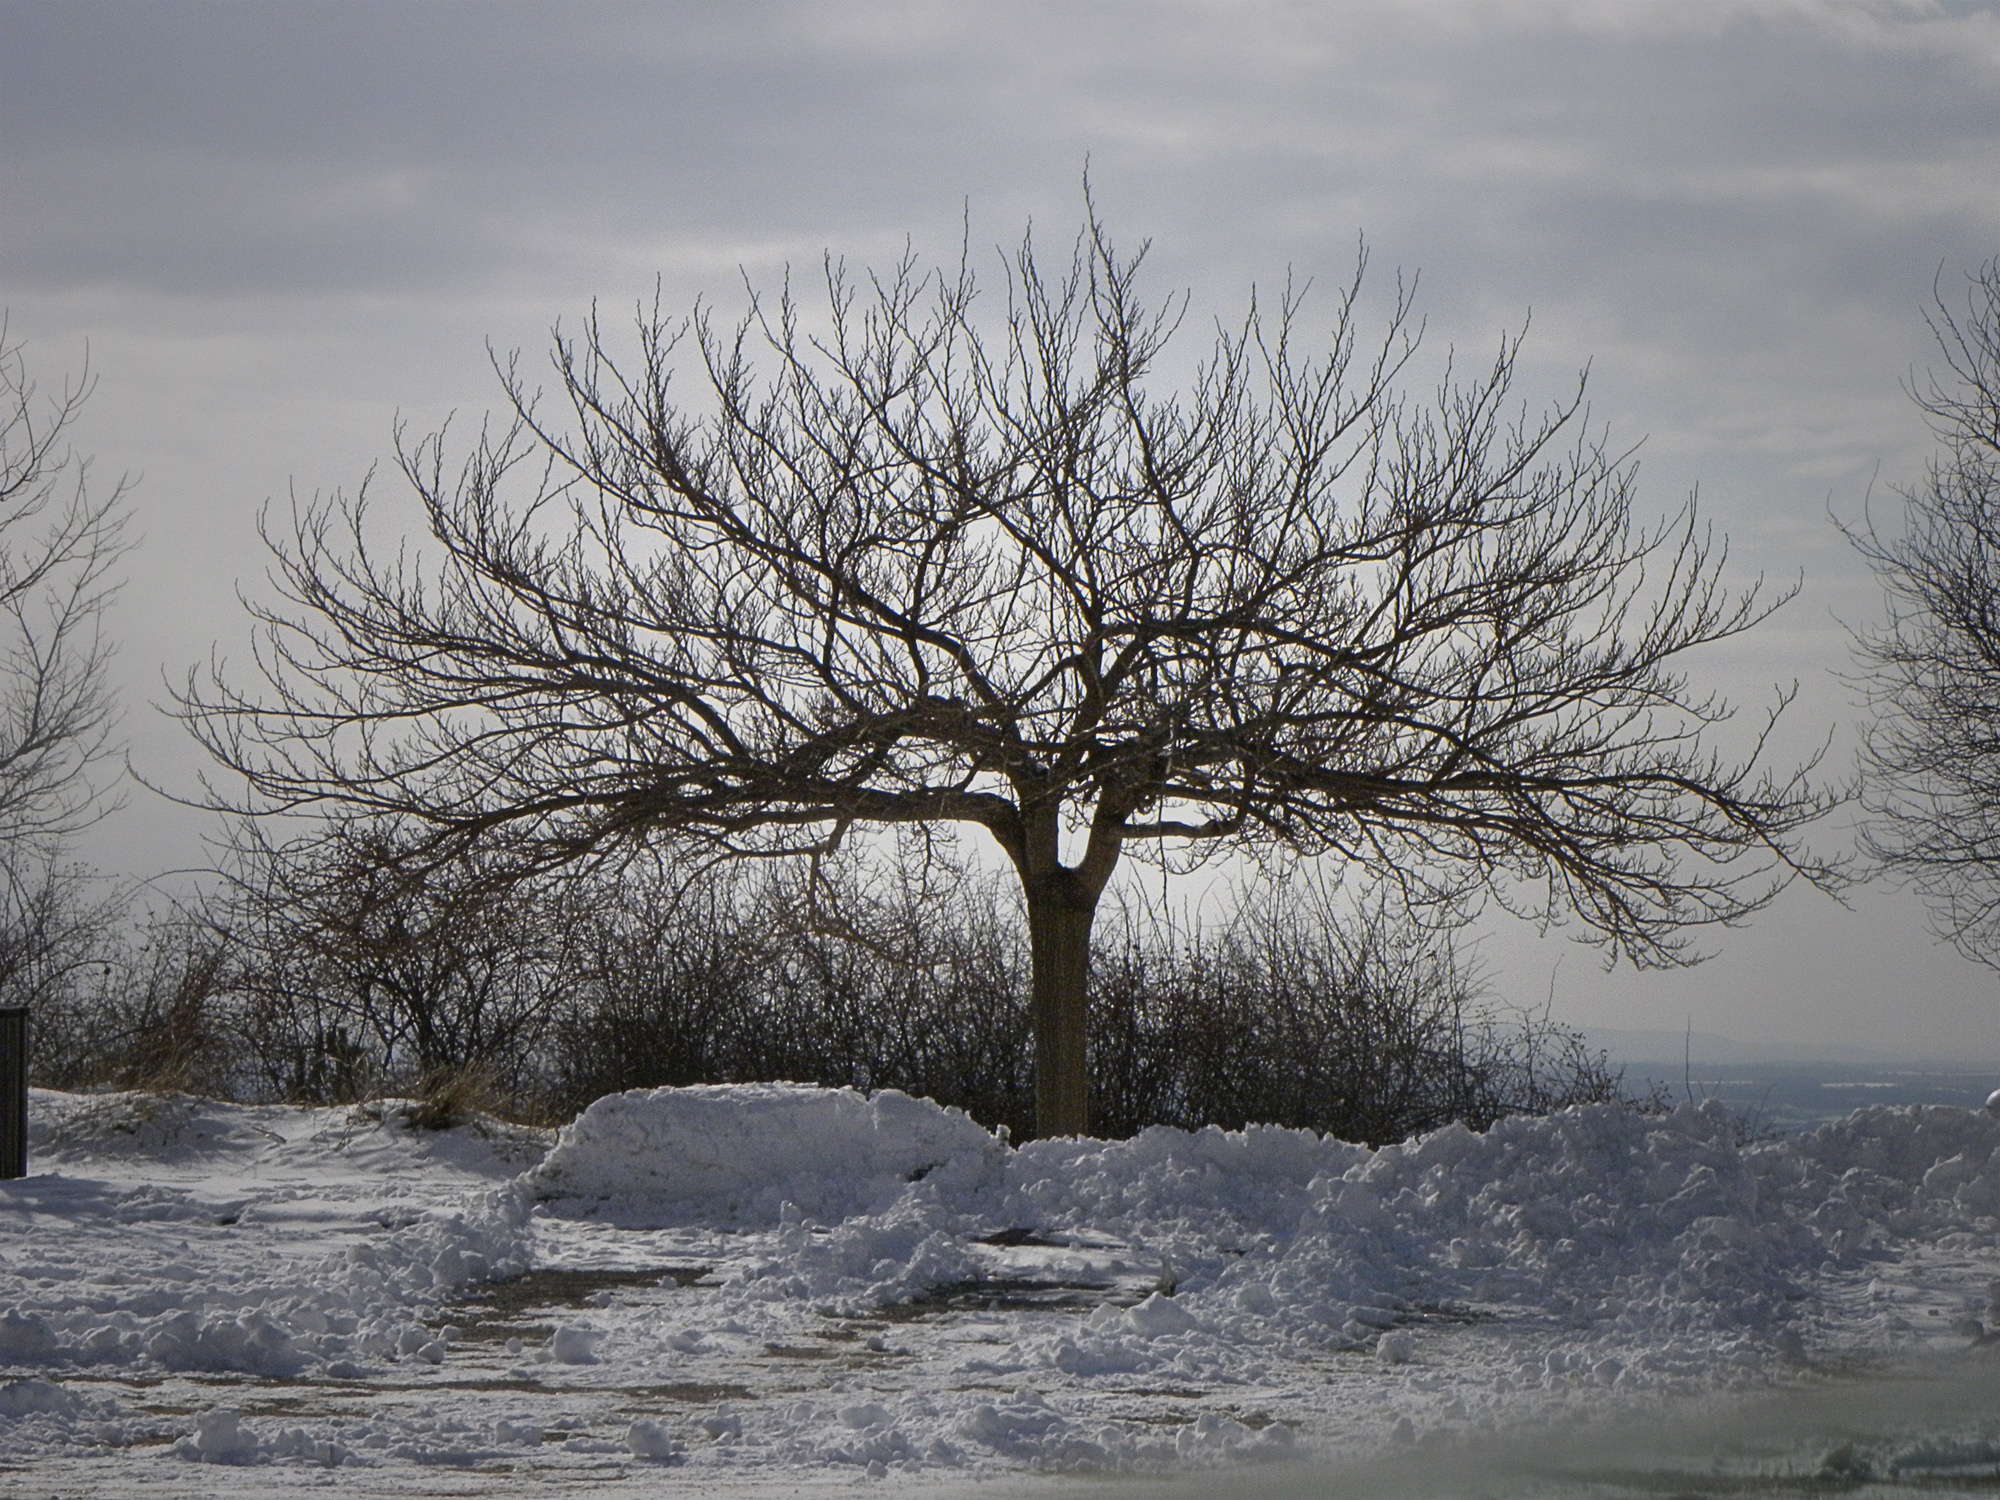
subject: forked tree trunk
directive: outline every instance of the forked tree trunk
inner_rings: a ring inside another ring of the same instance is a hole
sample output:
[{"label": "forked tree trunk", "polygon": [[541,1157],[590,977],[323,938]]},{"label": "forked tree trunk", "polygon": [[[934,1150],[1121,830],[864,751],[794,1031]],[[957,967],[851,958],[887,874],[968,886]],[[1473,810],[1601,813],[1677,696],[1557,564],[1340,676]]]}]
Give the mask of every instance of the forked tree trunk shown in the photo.
[{"label": "forked tree trunk", "polygon": [[1031,944],[1036,1120],[1037,1137],[1087,1136],[1089,1127],[1089,1083],[1087,1063],[1087,1009],[1091,930],[1097,899],[1070,888],[1074,881],[1056,880],[1029,886],[1025,892]]}]

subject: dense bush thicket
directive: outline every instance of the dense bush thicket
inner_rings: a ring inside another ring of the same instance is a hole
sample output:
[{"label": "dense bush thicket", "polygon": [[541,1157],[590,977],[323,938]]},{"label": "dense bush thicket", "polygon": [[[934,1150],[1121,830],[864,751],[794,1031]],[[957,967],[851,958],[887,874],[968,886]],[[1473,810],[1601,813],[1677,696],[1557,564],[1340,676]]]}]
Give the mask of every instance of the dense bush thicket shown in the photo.
[{"label": "dense bush thicket", "polygon": [[98,946],[84,959],[67,966],[31,1003],[31,1082],[50,1087],[169,1088],[222,1096],[254,1096],[245,1086],[248,1045],[232,985],[236,954],[226,935],[198,917],[178,913],[149,920],[137,936],[125,941],[109,923],[98,929]]},{"label": "dense bush thicket", "polygon": [[[547,1120],[566,1118],[603,1093],[637,1087],[778,1079],[905,1091],[955,1105],[1024,1139],[1034,1121],[1028,961],[1012,892],[961,871],[850,865],[806,879],[781,873],[683,872],[641,862],[586,880],[510,882],[474,856],[416,878],[397,871],[395,831],[370,826],[333,829],[309,849],[243,845],[230,889],[205,912],[155,922],[134,950],[76,966],[38,996],[33,1063],[36,1081],[53,1086],[179,1086],[247,1098],[332,1103],[405,1092]],[[1502,1115],[1617,1097],[1619,1077],[1571,1031],[1489,1009],[1448,943],[1378,905],[1346,906],[1294,887],[1258,889],[1231,921],[1188,935],[1134,912],[1099,942],[1091,998],[1093,1128],[1116,1137],[1153,1125],[1284,1123],[1378,1144],[1457,1119],[1480,1128]]]},{"label": "dense bush thicket", "polygon": [[1161,944],[1151,931],[1128,923],[1124,939],[1098,958],[1092,997],[1096,1035],[1093,1120],[1109,1135],[1128,1135],[1152,1123],[1237,1126],[1252,1122],[1302,1126],[1375,1145],[1458,1120],[1481,1130],[1502,1116],[1619,1098],[1620,1075],[1576,1033],[1529,1014],[1504,1015],[1479,1002],[1477,977],[1464,969],[1448,943],[1377,904],[1337,914],[1326,901],[1291,893],[1217,931],[1178,945]]}]

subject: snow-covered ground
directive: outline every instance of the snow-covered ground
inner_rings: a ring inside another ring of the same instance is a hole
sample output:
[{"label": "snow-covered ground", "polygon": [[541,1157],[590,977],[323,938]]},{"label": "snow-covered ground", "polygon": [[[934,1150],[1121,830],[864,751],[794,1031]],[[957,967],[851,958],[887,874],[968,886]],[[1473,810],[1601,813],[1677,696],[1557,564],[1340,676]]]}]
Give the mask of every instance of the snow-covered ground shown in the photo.
[{"label": "snow-covered ground", "polygon": [[1013,1149],[959,1114],[906,1098],[766,1085],[610,1096],[556,1135],[486,1122],[428,1131],[406,1105],[304,1111],[149,1095],[32,1095],[31,1177],[0,1185],[0,1495],[644,1493],[809,1494],[872,1476],[939,1493],[973,1480],[991,1497],[1079,1472],[1162,1473],[1418,1450],[1831,1382],[1913,1356],[1988,1366],[2000,1279],[2000,1120],[1962,1108],[1879,1108],[1785,1141],[1741,1144],[1720,1108],[1649,1117],[1605,1107],[1437,1133],[1379,1152],[1290,1130],[1148,1132],[1128,1142],[1044,1141]]}]

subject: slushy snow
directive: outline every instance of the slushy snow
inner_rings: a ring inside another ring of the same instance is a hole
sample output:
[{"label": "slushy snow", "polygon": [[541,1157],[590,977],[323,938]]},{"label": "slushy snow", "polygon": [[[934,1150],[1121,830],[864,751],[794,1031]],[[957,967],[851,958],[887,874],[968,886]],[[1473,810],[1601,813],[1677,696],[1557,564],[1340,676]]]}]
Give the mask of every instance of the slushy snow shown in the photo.
[{"label": "slushy snow", "polygon": [[1012,1147],[960,1113],[904,1096],[770,1084],[610,1095],[554,1136],[491,1123],[425,1132],[395,1103],[358,1110],[236,1106],[170,1096],[33,1094],[30,1178],[0,1185],[0,1463],[142,1488],[170,1464],[344,1473],[392,1493],[439,1467],[598,1484],[668,1466],[718,1476],[1144,1470],[1370,1451],[1402,1441],[1812,1379],[1868,1361],[1981,1345],[2000,1309],[2000,1118],[1945,1107],[1873,1108],[1791,1140],[1748,1142],[1715,1106],[1647,1116],[1607,1105],[1440,1131],[1380,1151],[1287,1129],[1147,1131],[1128,1141],[1053,1140]]}]

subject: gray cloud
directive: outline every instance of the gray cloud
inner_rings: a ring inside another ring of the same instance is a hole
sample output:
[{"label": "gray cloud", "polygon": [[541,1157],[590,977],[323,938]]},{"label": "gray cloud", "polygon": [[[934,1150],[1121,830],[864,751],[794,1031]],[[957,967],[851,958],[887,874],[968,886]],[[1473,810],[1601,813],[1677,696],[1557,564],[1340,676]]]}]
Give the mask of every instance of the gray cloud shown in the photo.
[{"label": "gray cloud", "polygon": [[103,281],[209,295],[287,287],[408,289],[500,275],[556,232],[607,243],[716,231],[823,234],[949,225],[967,192],[984,215],[1073,200],[1086,154],[1107,190],[1190,263],[1317,249],[1365,227],[1401,260],[1554,281],[1665,255],[1728,258],[1784,226],[1835,217],[1841,234],[1785,237],[1802,246],[1835,244],[1875,227],[1900,241],[1990,219],[1991,150],[2000,116],[1991,52],[1963,45],[1977,23],[1857,18],[1843,7],[1714,7],[1708,24],[1615,26],[1584,6],[1093,4],[1089,5],[479,4],[70,4],[9,8],[0,100],[9,200],[38,206],[10,219],[3,244],[9,280],[56,286]]},{"label": "gray cloud", "polygon": [[[895,255],[906,233],[929,254],[954,254],[968,202],[974,249],[1015,237],[1029,214],[1056,240],[1075,227],[1086,159],[1102,209],[1127,241],[1151,234],[1159,285],[1194,287],[1199,308],[1237,308],[1249,283],[1299,272],[1340,280],[1365,229],[1378,272],[1421,267],[1434,344],[1480,354],[1533,308],[1527,391],[1552,395],[1592,361],[1594,411],[1622,442],[1646,435],[1645,504],[1670,509],[1697,483],[1747,571],[1807,572],[1808,592],[1753,647],[1714,668],[1752,701],[1775,678],[1806,682],[1807,742],[1846,712],[1841,633],[1827,611],[1869,609],[1872,588],[1823,517],[1828,501],[1852,513],[1878,464],[1887,480],[1914,475],[1927,440],[1896,381],[1929,357],[1919,313],[1932,284],[2000,250],[2000,23],[1991,6],[1890,0],[1720,0],[1667,7],[1608,0],[872,0],[526,4],[515,0],[303,0],[282,4],[15,0],[0,10],[0,291],[21,333],[62,359],[89,337],[105,379],[89,431],[107,466],[146,470],[140,521],[152,538],[125,610],[135,702],[235,627],[229,588],[262,568],[247,518],[294,475],[306,491],[355,481],[400,405],[420,427],[491,399],[481,340],[536,349],[551,319],[644,294],[737,296],[739,264],[763,278],[831,246],[861,260]],[[1787,932],[1809,932],[1822,984],[1839,978],[1825,924],[1771,928],[1746,975],[1782,970]],[[135,715],[146,753],[173,764],[175,730]],[[1905,932],[1889,970],[1934,963]],[[1975,993],[1932,966],[1939,993]]]}]

